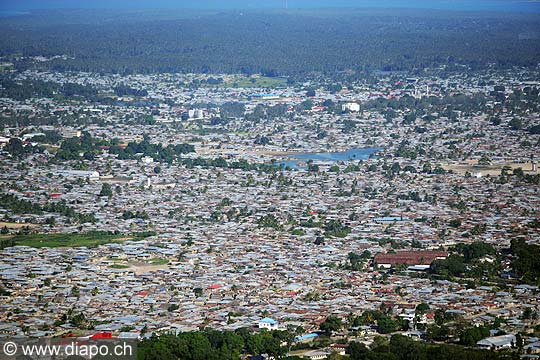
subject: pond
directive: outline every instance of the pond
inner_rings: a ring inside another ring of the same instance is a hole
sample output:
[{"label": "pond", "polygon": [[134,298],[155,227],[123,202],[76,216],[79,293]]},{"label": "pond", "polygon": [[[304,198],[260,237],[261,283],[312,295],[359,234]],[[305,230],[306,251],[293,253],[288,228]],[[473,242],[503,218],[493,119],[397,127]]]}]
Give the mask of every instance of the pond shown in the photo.
[{"label": "pond", "polygon": [[288,156],[292,160],[283,160],[278,163],[284,167],[288,167],[295,169],[305,168],[305,163],[310,160],[317,162],[334,162],[341,161],[362,160],[366,160],[384,148],[374,147],[372,148],[357,148],[339,152],[304,153],[293,154]]}]

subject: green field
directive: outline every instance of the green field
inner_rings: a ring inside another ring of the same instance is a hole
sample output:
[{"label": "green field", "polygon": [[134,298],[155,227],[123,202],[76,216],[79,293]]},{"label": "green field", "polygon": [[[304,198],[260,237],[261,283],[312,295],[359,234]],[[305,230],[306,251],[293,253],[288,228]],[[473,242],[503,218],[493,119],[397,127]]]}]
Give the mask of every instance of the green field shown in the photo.
[{"label": "green field", "polygon": [[150,266],[151,265],[165,265],[169,263],[170,262],[166,259],[156,258],[154,258],[149,261]]},{"label": "green field", "polygon": [[262,76],[252,77],[239,76],[233,80],[229,81],[225,83],[225,87],[244,88],[253,88],[257,87],[270,88],[277,87],[285,85],[287,80],[285,78],[269,77]]},{"label": "green field", "polygon": [[63,233],[39,234],[29,234],[19,235],[11,237],[15,242],[16,245],[31,246],[29,247],[42,248],[47,247],[51,248],[60,247],[96,247],[104,244],[121,242],[127,240],[140,240],[147,236],[152,235],[143,233],[130,235],[120,234],[111,234],[104,232],[90,232],[88,233],[69,234]]},{"label": "green field", "polygon": [[109,268],[118,269],[126,269],[130,267],[129,265],[117,264],[113,264],[109,266]]}]

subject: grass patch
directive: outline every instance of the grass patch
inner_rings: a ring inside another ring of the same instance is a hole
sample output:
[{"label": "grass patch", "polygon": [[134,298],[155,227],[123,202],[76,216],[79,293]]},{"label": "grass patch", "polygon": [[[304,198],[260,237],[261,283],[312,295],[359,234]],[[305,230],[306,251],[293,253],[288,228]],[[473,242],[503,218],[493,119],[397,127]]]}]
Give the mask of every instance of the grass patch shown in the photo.
[{"label": "grass patch", "polygon": [[169,260],[165,259],[158,258],[154,258],[154,259],[149,260],[149,264],[154,265],[165,265],[169,263]]},{"label": "grass patch", "polygon": [[39,248],[74,247],[88,247],[90,248],[109,243],[118,243],[127,240],[140,240],[148,236],[155,235],[152,233],[136,233],[132,235],[118,234],[114,234],[106,232],[89,232],[87,233],[82,233],[70,234],[62,233],[40,234],[27,234],[17,235],[12,237],[16,245],[30,246],[31,247]]},{"label": "grass patch", "polygon": [[130,267],[129,265],[119,264],[113,264],[107,267],[110,267],[108,268],[117,269],[126,269]]}]

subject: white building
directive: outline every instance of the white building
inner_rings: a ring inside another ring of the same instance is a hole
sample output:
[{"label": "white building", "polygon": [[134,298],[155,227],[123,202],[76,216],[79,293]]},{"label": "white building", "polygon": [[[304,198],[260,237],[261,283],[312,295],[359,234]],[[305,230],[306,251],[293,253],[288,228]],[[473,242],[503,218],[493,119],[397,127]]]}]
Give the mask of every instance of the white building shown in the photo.
[{"label": "white building", "polygon": [[344,111],[359,112],[360,110],[360,105],[357,103],[346,103],[342,105],[342,110]]},{"label": "white building", "polygon": [[278,329],[278,322],[275,320],[267,317],[262,319],[258,322],[258,327],[261,329],[275,330]]},{"label": "white building", "polygon": [[95,171],[70,170],[62,170],[58,172],[59,174],[72,179],[81,178],[88,179],[91,181],[98,181],[100,177],[100,176],[99,172]]},{"label": "white building", "polygon": [[477,346],[484,348],[490,349],[494,348],[495,349],[510,348],[516,344],[516,339],[515,335],[507,334],[508,335],[503,335],[490,337],[483,339],[477,342]]}]

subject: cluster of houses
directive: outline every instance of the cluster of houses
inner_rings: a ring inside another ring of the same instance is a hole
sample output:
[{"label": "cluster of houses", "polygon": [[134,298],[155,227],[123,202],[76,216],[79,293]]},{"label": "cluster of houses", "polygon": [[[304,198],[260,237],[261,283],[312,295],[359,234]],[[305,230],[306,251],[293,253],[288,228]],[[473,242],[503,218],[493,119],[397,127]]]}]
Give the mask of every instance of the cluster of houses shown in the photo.
[{"label": "cluster of houses", "polygon": [[[540,242],[540,233],[530,226],[540,206],[538,187],[514,177],[502,183],[494,175],[471,176],[457,170],[488,156],[494,169],[522,167],[526,174],[536,175],[529,160],[540,156],[536,146],[539,136],[520,129],[508,137],[506,124],[513,115],[501,111],[502,126],[492,126],[488,114],[476,112],[458,114],[458,122],[435,113],[429,121],[419,118],[408,124],[397,123],[408,111],[396,110],[397,120],[387,119],[382,111],[365,108],[367,101],[413,96],[418,100],[455,94],[487,94],[494,89],[485,79],[505,85],[508,97],[513,88],[522,86],[527,74],[487,74],[397,82],[394,75],[382,76],[377,84],[362,83],[334,92],[317,87],[312,109],[297,109],[308,98],[305,89],[285,86],[274,90],[215,87],[183,87],[177,85],[203,79],[205,75],[114,75],[41,73],[26,71],[16,77],[95,86],[106,94],[120,84],[147,91],[147,96],[117,96],[115,105],[47,99],[0,99],[0,111],[4,116],[77,117],[78,123],[67,125],[6,126],[0,134],[0,181],[2,192],[39,205],[62,202],[81,213],[95,215],[96,223],[78,223],[65,214],[17,212],[0,204],[0,222],[12,234],[25,225],[41,233],[109,231],[127,235],[124,240],[91,248],[40,248],[16,246],[0,250],[0,286],[11,294],[0,296],[0,335],[54,336],[72,331],[103,332],[133,336],[154,332],[196,330],[203,326],[224,329],[251,327],[274,329],[296,324],[310,335],[329,314],[345,316],[379,308],[383,302],[395,316],[413,320],[415,306],[423,302],[433,311],[439,309],[455,312],[476,325],[505,318],[505,330],[513,334],[533,326],[521,316],[526,307],[538,312],[538,287],[513,282],[503,291],[495,286],[466,287],[458,282],[428,279],[417,274],[428,269],[432,261],[446,259],[455,243],[481,241],[502,249],[509,247],[512,233],[521,232],[532,244]],[[186,166],[178,163],[168,164],[141,154],[134,159],[120,159],[102,146],[93,160],[58,161],[53,158],[57,145],[47,145],[47,151],[16,158],[5,150],[10,138],[18,137],[30,146],[35,134],[56,130],[65,139],[87,132],[96,138],[128,142],[142,140],[144,134],[154,143],[168,144],[191,143],[197,151],[183,158],[223,158],[229,162],[277,164],[300,153],[334,153],[355,148],[378,148],[372,157],[331,160],[320,158],[306,161],[318,165],[318,172],[301,165],[295,169],[269,172],[230,167]],[[287,115],[251,123],[240,117],[213,124],[211,119],[220,116],[219,107],[228,102],[243,102],[248,113],[261,106],[287,105]],[[350,270],[349,254],[371,253],[363,269]],[[484,339],[478,346],[499,347],[516,340],[509,336]],[[156,234],[141,241],[130,241],[129,234],[149,230]],[[157,122],[146,124],[132,121],[150,113]],[[331,101],[342,105],[344,113],[326,111]],[[404,272],[387,274],[386,269],[405,264]],[[111,184],[112,196],[100,194],[104,184]],[[358,330],[370,337],[376,332],[369,326]],[[270,143],[256,143],[256,137],[266,135]],[[524,122],[539,116],[531,112],[524,114]],[[415,156],[397,156],[405,148]],[[76,314],[84,314],[85,321],[71,319]],[[333,232],[332,224],[347,230]],[[432,313],[421,321],[433,322]],[[525,345],[538,350],[536,341]],[[325,358],[315,352],[310,358]],[[416,328],[407,335],[417,336]]]}]

